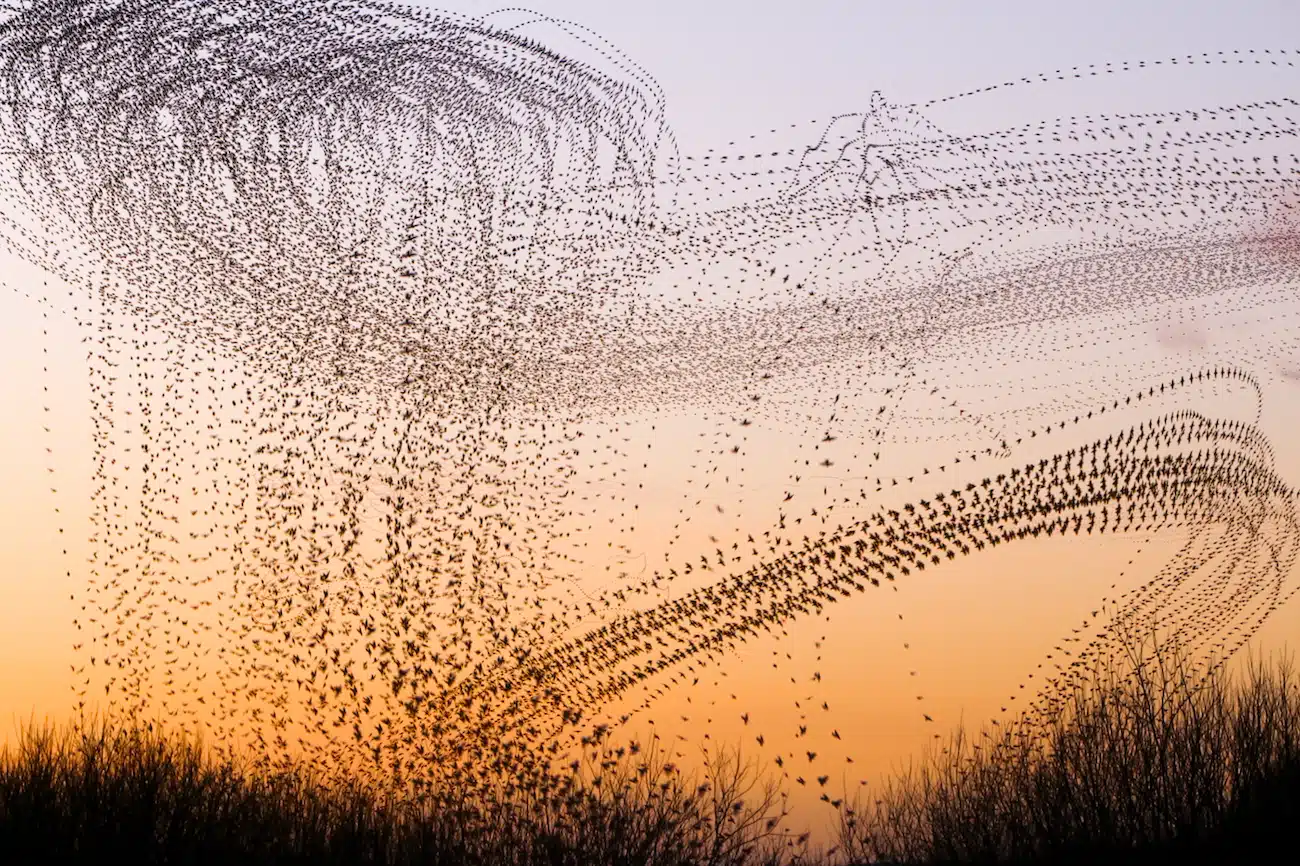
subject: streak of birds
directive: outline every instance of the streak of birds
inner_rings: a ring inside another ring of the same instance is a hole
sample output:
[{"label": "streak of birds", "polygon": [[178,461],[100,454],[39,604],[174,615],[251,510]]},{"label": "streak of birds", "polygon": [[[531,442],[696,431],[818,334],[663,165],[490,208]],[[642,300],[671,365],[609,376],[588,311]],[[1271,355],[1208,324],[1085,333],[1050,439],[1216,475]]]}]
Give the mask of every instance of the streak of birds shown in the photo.
[{"label": "streak of birds", "polygon": [[[908,106],[871,93],[863,112],[781,126],[701,153],[683,154],[666,124],[666,97],[643,68],[579,24],[511,10],[477,19],[350,0],[98,1],[32,3],[0,24],[0,148],[4,243],[51,276],[41,296],[85,331],[95,457],[76,700],[203,726],[219,748],[254,745],[270,764],[303,754],[325,773],[485,797],[560,784],[573,752],[606,742],[671,689],[689,692],[747,647],[964,556],[1037,536],[1174,533],[1183,546],[1153,577],[1117,592],[1048,658],[1015,712],[1044,717],[1125,634],[1152,629],[1211,660],[1231,655],[1290,597],[1298,543],[1294,497],[1256,425],[1273,381],[1296,379],[1297,100],[1267,92],[1252,102],[1138,114],[1084,114],[978,133],[947,134],[930,116],[985,92],[1184,67],[1258,67],[1293,88],[1295,51],[1247,51],[1060,70]],[[691,725],[727,714],[792,783],[822,791],[827,747],[795,744],[813,731],[844,741],[819,672],[791,679],[798,731],[763,730],[751,710],[704,704],[681,715]],[[1237,340],[1169,321],[1170,306],[1255,327]],[[1134,337],[1155,328],[1172,357],[1139,354]],[[776,640],[773,666],[795,667],[794,647]]]}]

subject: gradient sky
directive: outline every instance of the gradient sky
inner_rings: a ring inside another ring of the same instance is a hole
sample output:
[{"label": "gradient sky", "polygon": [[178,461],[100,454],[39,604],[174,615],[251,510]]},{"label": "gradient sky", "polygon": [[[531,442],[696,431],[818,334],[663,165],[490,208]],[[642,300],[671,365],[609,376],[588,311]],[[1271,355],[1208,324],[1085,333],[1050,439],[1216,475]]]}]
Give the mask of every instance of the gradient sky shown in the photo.
[{"label": "gradient sky", "polygon": [[[862,110],[874,89],[898,103],[920,102],[1030,74],[1083,64],[1162,58],[1237,48],[1291,48],[1284,40],[1300,31],[1300,5],[1290,2],[927,2],[754,2],[750,0],[666,0],[642,5],[591,0],[539,0],[529,8],[591,28],[649,71],[667,93],[669,122],[684,153],[697,153],[774,127]],[[1118,539],[1105,543],[1044,540],[942,570],[884,603],[871,594],[837,611],[825,644],[835,648],[822,689],[845,713],[840,729],[859,757],[855,770],[874,773],[915,753],[934,731],[917,722],[915,669],[921,673],[928,711],[947,724],[987,718],[1096,599],[1158,559],[1167,540]],[[37,302],[40,275],[5,256],[0,266],[0,451],[0,738],[9,737],[20,719],[62,714],[70,702],[67,673],[72,659],[72,585],[66,537],[85,526],[84,505],[49,488],[83,488],[90,475],[89,419],[82,336],[70,321]],[[949,132],[992,130],[1021,121],[1092,112],[1192,107],[1295,94],[1295,71],[1180,69],[1078,84],[1065,99],[1061,87],[1018,88],[926,113]],[[1300,391],[1294,384],[1271,393],[1262,426],[1275,437],[1283,477],[1300,484],[1300,445],[1285,435],[1300,423]],[[1293,606],[1268,625],[1257,643],[1266,651],[1300,636],[1300,617]],[[747,693],[757,701],[767,691],[757,665],[746,664]],[[675,697],[656,716],[663,722],[696,712]],[[759,708],[774,729],[790,724],[784,707]],[[480,3],[449,3],[436,6],[476,16],[492,8]],[[739,730],[738,712],[718,710],[718,731]],[[763,662],[776,646],[747,647],[745,659]],[[805,646],[823,637],[810,629],[791,638]],[[1153,333],[1149,351],[1162,351]]]}]

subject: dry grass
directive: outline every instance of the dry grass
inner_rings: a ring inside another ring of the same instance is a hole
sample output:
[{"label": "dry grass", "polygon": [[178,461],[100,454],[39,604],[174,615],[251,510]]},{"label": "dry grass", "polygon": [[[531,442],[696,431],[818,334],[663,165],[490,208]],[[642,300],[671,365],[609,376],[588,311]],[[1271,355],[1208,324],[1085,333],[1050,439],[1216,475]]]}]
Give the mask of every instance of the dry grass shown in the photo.
[{"label": "dry grass", "polygon": [[714,753],[702,775],[688,776],[653,750],[633,763],[604,750],[578,768],[568,789],[558,794],[518,798],[488,809],[420,806],[351,789],[326,786],[300,768],[264,777],[235,764],[210,762],[199,744],[150,729],[98,720],[59,731],[49,726],[26,728],[15,747],[0,754],[0,863],[261,864],[574,864],[709,864],[739,866],[798,862],[805,848],[783,830],[779,791],[734,753]]},{"label": "dry grass", "polygon": [[880,798],[843,816],[840,837],[844,849],[860,861],[1029,863],[1278,862],[1264,857],[1293,845],[1289,821],[1300,820],[1300,689],[1289,657],[1272,666],[1250,658],[1244,676],[1232,678],[1221,664],[1204,672],[1179,659],[1153,654],[1128,665],[1093,669],[1090,678],[1044,719],[954,736],[945,747],[928,756],[920,768],[894,781]]},{"label": "dry grass", "polygon": [[145,728],[96,721],[63,729],[30,726],[0,757],[0,858],[5,863],[312,864],[714,864],[718,866],[880,862],[1017,862],[1032,863],[1273,862],[1265,853],[1290,843],[1291,822],[1300,819],[1300,691],[1289,660],[1270,666],[1252,660],[1245,676],[1233,680],[1220,669],[1203,676],[1175,659],[1154,658],[1128,668],[1099,671],[1034,730],[1023,722],[973,736],[959,734],[912,773],[892,782],[879,800],[844,811],[836,846],[822,855],[785,827],[784,800],[737,752],[711,754],[702,775],[689,777],[654,752],[631,759],[598,747],[561,794],[518,797],[490,809],[412,804],[324,785],[300,770],[265,776],[207,758],[200,744]]}]

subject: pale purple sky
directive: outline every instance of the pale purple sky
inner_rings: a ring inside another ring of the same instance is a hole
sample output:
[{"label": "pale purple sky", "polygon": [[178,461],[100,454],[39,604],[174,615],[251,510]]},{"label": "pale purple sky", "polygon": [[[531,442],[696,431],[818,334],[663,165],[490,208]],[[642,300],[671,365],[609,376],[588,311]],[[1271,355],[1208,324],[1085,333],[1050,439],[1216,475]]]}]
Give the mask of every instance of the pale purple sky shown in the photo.
[{"label": "pale purple sky", "polygon": [[[1021,76],[1079,64],[1147,60],[1232,49],[1295,48],[1300,28],[1300,4],[1289,0],[1096,0],[1068,3],[1055,0],[900,0],[890,3],[843,0],[657,0],[651,4],[603,0],[536,0],[522,7],[584,25],[611,42],[652,74],[666,91],[673,128],[687,151],[706,148],[725,135],[747,133],[775,124],[862,110],[872,90],[880,89],[890,102],[917,102]],[[1183,68],[1161,81],[1113,78],[1108,85],[1068,94],[1067,105],[1056,106],[1062,92],[1048,87],[1033,95],[1021,91],[1000,104],[990,99],[970,120],[987,129],[996,128],[1004,111],[1033,120],[1076,111],[1124,110],[1125,95],[1140,93],[1163,103],[1202,104],[1218,96],[1259,95],[1268,71],[1252,70],[1235,89],[1237,77],[1220,68],[1202,75]],[[452,0],[416,4],[476,16],[500,8],[490,3]],[[1296,93],[1296,68],[1274,72],[1268,96]]]}]

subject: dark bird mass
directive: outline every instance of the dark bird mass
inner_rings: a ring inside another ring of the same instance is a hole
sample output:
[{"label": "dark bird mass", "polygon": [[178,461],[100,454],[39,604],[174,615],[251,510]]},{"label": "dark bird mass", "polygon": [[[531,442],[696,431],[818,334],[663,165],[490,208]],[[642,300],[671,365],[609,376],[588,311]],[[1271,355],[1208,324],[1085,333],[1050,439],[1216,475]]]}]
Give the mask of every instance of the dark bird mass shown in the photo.
[{"label": "dark bird mass", "polygon": [[[360,0],[35,2],[0,24],[0,239],[50,278],[30,291],[75,320],[83,335],[95,442],[88,561],[80,562],[76,700],[202,729],[219,749],[254,747],[270,767],[302,754],[323,774],[454,799],[561,789],[574,756],[656,716],[656,699],[678,691],[684,729],[724,718],[788,780],[819,793],[852,762],[852,736],[822,684],[821,649],[782,640],[794,626],[869,605],[955,560],[1033,538],[1120,535],[1178,538],[1175,557],[1114,590],[1043,664],[1008,711],[1043,717],[1125,634],[1152,629],[1213,665],[1243,645],[1295,591],[1297,500],[1259,426],[1260,412],[1300,359],[1299,103],[1265,86],[1250,103],[1172,107],[1168,112],[1062,115],[1003,129],[946,132],[942,112],[995,90],[1044,93],[1084,77],[1142,77],[1152,66],[1268,67],[1295,92],[1295,51],[1238,50],[1053,71],[907,105],[870,90],[835,119],[786,121],[703,152],[684,152],[666,122],[667,99],[648,71],[579,24],[515,11],[477,19]],[[747,647],[749,663],[789,674],[789,731],[737,700],[724,708],[703,693]],[[1169,306],[1254,329],[1212,340]],[[918,685],[917,724],[937,717]]]}]

